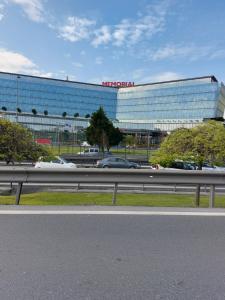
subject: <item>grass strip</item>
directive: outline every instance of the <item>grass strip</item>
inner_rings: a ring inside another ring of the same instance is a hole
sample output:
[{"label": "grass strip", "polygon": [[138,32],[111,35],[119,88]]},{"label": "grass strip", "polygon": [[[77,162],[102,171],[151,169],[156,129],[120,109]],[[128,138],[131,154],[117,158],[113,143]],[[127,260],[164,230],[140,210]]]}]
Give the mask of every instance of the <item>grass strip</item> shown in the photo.
[{"label": "grass strip", "polygon": [[[107,205],[112,205],[112,194],[106,193],[67,193],[41,192],[43,193],[22,194],[20,204],[23,205]],[[154,194],[118,194],[117,199],[117,206],[139,206],[162,207],[194,207],[194,195],[190,195]],[[10,205],[15,203],[15,196],[0,196],[0,205]],[[215,199],[215,207],[225,207],[225,196],[217,195]],[[209,200],[209,196],[201,196],[200,203],[200,207],[208,207]]]}]

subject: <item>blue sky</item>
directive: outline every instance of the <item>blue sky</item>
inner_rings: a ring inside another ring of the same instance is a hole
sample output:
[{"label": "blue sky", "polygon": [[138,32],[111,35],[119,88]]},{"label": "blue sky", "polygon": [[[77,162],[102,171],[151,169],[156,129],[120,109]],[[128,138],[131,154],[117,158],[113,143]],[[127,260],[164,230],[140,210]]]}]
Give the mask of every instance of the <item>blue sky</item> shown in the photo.
[{"label": "blue sky", "polygon": [[225,80],[225,0],[219,0],[215,2],[207,0],[160,0],[156,1],[148,0],[112,0],[66,0],[62,1],[52,0],[0,0],[0,70],[42,76],[65,79],[67,75],[72,80],[97,83],[104,81],[134,81],[135,84],[214,74],[220,82]]}]

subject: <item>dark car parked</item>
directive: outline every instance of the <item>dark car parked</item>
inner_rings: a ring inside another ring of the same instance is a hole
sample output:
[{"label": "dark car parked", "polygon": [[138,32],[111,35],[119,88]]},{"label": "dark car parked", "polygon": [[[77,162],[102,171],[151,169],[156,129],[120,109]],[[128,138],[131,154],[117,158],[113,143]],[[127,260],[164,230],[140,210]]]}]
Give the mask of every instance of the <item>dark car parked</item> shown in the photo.
[{"label": "dark car parked", "polygon": [[134,168],[132,169],[140,168],[140,165],[136,163],[132,162],[129,162],[128,160],[117,157],[110,157],[106,158],[97,162],[97,167],[100,168],[129,168],[127,169]]},{"label": "dark car parked", "polygon": [[196,164],[192,162],[178,161],[174,161],[171,166],[171,168],[178,169],[189,170],[193,170],[197,169],[197,165]]}]

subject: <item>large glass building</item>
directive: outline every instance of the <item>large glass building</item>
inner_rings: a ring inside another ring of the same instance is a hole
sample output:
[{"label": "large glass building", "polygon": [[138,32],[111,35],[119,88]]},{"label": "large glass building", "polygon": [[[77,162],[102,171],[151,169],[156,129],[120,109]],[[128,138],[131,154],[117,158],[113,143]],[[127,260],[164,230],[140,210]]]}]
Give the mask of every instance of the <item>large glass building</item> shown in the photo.
[{"label": "large glass building", "polygon": [[67,80],[62,80],[47,78],[0,72],[0,105],[1,115],[13,121],[19,122],[35,131],[54,131],[67,129],[74,131],[84,128],[88,125],[88,116],[102,106],[106,112],[108,117],[113,121],[115,125],[124,130],[132,131],[170,131],[179,127],[192,127],[201,122],[207,119],[213,119],[222,118],[224,114],[225,102],[225,88],[223,84],[218,82],[214,76],[210,76],[139,85],[132,87],[123,87],[119,88],[86,83],[74,82]]},{"label": "large glass building", "polygon": [[119,89],[117,100],[117,110],[116,117],[121,123],[134,124],[133,126],[145,128],[158,129],[169,131],[180,126],[187,127],[191,127],[195,124],[201,122],[206,119],[222,118],[224,114],[225,100],[225,88],[223,84],[219,84],[217,80],[214,76],[179,80],[141,85],[129,88],[125,88]]}]

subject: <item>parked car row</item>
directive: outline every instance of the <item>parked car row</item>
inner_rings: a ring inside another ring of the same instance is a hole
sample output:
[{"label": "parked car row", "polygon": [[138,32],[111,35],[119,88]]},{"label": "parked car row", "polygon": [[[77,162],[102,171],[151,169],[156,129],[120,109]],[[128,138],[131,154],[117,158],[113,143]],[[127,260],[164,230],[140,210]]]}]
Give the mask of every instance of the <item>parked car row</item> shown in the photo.
[{"label": "parked car row", "polygon": [[[141,165],[137,163],[128,161],[128,160],[118,157],[112,156],[112,155],[100,160],[98,160],[96,166],[98,168],[117,168],[136,169],[141,168]],[[38,161],[35,165],[35,168],[77,168],[77,165],[71,162],[69,162],[65,159],[61,157],[57,156],[53,156],[55,157],[40,157]],[[170,168],[164,168],[170,170],[176,169],[185,170],[197,170],[197,164],[193,162],[189,162],[177,160],[172,164]],[[204,171],[225,171],[225,168],[221,167],[213,166],[207,163],[204,163],[202,169]],[[161,169],[161,167],[158,167],[150,166],[150,168],[155,169]]]},{"label": "parked car row", "polygon": [[[130,168],[136,169],[142,167],[138,164],[133,162],[129,162],[128,160],[117,157],[111,156],[98,161],[97,162],[96,166],[99,168],[125,168],[132,169]],[[56,156],[52,158],[48,158],[40,157],[38,161],[35,165],[35,168],[77,168],[76,164],[69,162],[62,158],[58,156]]]}]

